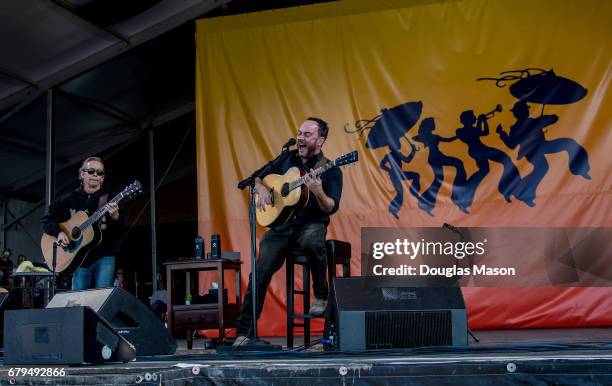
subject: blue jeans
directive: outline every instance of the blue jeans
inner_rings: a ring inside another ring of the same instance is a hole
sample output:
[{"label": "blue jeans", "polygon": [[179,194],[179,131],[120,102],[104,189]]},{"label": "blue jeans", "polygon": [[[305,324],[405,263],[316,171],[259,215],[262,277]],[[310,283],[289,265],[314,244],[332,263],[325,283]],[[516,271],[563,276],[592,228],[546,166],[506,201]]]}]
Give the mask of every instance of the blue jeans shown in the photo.
[{"label": "blue jeans", "polygon": [[94,288],[99,288],[112,287],[114,278],[115,262],[115,256],[105,256],[100,258],[88,267],[81,267],[76,270],[72,278],[72,290],[80,290]]}]

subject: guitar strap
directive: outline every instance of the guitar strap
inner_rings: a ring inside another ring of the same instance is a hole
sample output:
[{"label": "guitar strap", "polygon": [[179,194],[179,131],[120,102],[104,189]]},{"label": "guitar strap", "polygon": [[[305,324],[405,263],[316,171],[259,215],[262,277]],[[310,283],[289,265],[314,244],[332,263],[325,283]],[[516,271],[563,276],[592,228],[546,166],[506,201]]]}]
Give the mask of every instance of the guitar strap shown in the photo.
[{"label": "guitar strap", "polygon": [[[326,164],[326,163],[330,161],[324,156],[322,156],[322,158],[313,166],[311,170],[317,169],[318,168]],[[298,211],[297,205],[296,204],[296,208],[294,208],[292,213],[288,217],[286,222],[292,222],[295,217]]]},{"label": "guitar strap", "polygon": [[[102,208],[103,206],[107,204],[109,195],[108,193],[107,193],[99,197],[98,209]],[[107,226],[106,216],[104,216],[100,221],[100,229],[104,230]]]}]

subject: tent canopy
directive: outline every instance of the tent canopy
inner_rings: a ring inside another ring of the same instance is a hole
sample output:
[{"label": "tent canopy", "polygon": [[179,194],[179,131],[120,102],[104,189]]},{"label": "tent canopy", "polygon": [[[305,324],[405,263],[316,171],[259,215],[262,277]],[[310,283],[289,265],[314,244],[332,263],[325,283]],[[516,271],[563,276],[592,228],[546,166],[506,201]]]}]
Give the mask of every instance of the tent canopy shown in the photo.
[{"label": "tent canopy", "polygon": [[[152,129],[184,123],[177,119],[194,113],[194,19],[306,4],[314,1],[271,1],[266,3],[240,0],[83,0],[48,0],[32,2],[1,1],[0,15],[0,117],[0,192],[6,196],[29,201],[41,201],[44,195],[46,145],[46,90],[53,89],[55,105],[56,151],[56,189],[58,193],[74,182],[77,165],[82,159],[92,154],[111,157],[124,154],[118,164],[137,163],[145,167],[146,175],[147,155],[139,151],[136,163],[133,151],[123,151]],[[183,163],[192,173],[195,169],[193,150]],[[171,146],[159,146],[160,153],[175,151]],[[181,136],[183,131],[172,130],[171,137]]]}]

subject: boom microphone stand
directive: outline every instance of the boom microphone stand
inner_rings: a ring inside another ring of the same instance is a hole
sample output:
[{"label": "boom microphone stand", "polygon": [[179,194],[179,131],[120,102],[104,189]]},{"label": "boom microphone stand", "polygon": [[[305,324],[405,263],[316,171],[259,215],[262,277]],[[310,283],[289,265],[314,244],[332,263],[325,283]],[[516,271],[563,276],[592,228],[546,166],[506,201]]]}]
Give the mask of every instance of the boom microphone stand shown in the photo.
[{"label": "boom microphone stand", "polygon": [[[456,227],[450,224],[446,223],[445,222],[441,228],[446,229],[458,235],[459,235],[461,243],[462,242],[466,241],[465,240],[464,234]],[[473,332],[469,327],[467,327],[467,331],[470,336],[474,339],[474,341],[478,343],[480,341],[479,339]]]},{"label": "boom microphone stand", "polygon": [[238,347],[243,350],[250,348],[254,350],[276,350],[277,347],[269,345],[258,340],[257,325],[257,272],[256,268],[257,258],[256,233],[256,214],[255,191],[255,182],[257,177],[273,163],[289,150],[290,147],[296,143],[296,139],[292,138],[283,146],[281,153],[275,158],[267,163],[262,167],[256,170],[247,178],[239,182],[238,188],[243,191],[248,185],[249,189],[249,217],[251,248],[251,271],[252,309],[252,331],[254,339],[249,340],[245,347]]}]

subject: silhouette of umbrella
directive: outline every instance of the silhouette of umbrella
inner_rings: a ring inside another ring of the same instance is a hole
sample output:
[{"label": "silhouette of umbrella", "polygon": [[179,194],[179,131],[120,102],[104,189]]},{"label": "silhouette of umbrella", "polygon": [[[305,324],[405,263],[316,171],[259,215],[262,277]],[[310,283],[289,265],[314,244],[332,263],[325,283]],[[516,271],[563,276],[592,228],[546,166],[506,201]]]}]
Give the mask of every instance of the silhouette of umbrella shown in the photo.
[{"label": "silhouette of umbrella", "polygon": [[579,101],[587,94],[587,89],[572,80],[556,75],[552,69],[551,70],[528,76],[517,81],[509,87],[510,93],[518,99],[526,102],[542,104],[545,105],[552,104],[556,105],[569,104]]},{"label": "silhouette of umbrella", "polygon": [[420,117],[422,109],[422,101],[408,102],[394,107],[390,109],[382,109],[380,117],[372,128],[366,141],[366,147],[374,149],[387,146],[399,140],[403,136],[413,127]]}]

